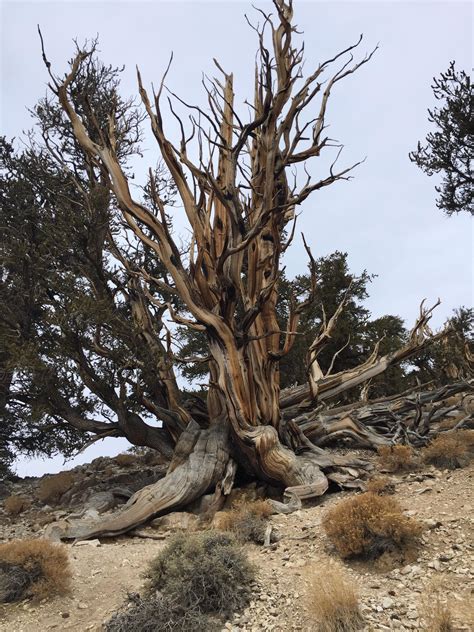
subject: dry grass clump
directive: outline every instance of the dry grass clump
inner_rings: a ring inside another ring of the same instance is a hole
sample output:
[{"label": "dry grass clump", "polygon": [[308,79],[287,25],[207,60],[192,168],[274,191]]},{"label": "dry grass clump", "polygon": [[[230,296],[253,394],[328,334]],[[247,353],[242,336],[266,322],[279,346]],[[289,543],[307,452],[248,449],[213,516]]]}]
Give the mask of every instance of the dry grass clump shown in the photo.
[{"label": "dry grass clump", "polygon": [[209,531],[197,534],[177,534],[151,563],[146,576],[148,578],[147,589],[148,596],[154,596],[157,590],[170,597],[179,599],[183,608],[188,609],[193,608],[203,613],[216,613],[228,615],[245,606],[250,598],[249,584],[254,580],[254,569],[234,540],[229,534]]},{"label": "dry grass clump", "polygon": [[60,500],[62,495],[71,488],[75,481],[75,475],[71,472],[61,472],[61,473],[48,477],[42,480],[37,491],[37,495],[40,501],[47,504],[57,504]]},{"label": "dry grass clump", "polygon": [[3,505],[5,510],[9,515],[16,516],[23,512],[31,506],[31,501],[28,499],[20,495],[13,495],[4,499]]},{"label": "dry grass clump", "polygon": [[114,456],[114,461],[121,467],[129,467],[135,465],[139,461],[139,457],[136,455],[124,453]]},{"label": "dry grass clump", "polygon": [[237,539],[243,542],[252,542],[263,545],[267,521],[267,519],[272,513],[272,509],[269,503],[264,500],[248,501],[243,500],[236,503],[230,510],[223,512],[219,522],[219,529],[232,532]]},{"label": "dry grass clump", "polygon": [[403,445],[394,445],[390,446],[380,446],[377,451],[379,456],[378,463],[380,468],[393,473],[397,472],[410,471],[416,469],[417,465],[413,449],[409,446]]},{"label": "dry grass clump", "polygon": [[451,611],[448,605],[443,603],[438,599],[430,604],[430,608],[426,610],[425,620],[427,627],[426,629],[432,632],[454,632],[453,620]]},{"label": "dry grass clump", "polygon": [[389,477],[383,476],[375,476],[368,481],[366,487],[366,491],[381,495],[389,494],[393,494],[395,491],[395,486],[393,482]]},{"label": "dry grass clump", "polygon": [[449,604],[445,602],[441,599],[441,595],[445,592],[442,579],[440,577],[438,580],[431,583],[421,600],[421,608],[426,628],[431,632],[454,632],[454,627],[452,613]]},{"label": "dry grass clump", "polygon": [[423,449],[421,455],[424,463],[429,464],[441,469],[455,469],[467,466],[472,458],[474,451],[474,431],[468,430],[460,430],[462,431],[448,432],[444,433],[435,438],[428,446]]},{"label": "dry grass clump", "polygon": [[0,545],[0,602],[11,602],[30,597],[37,599],[48,598],[68,591],[71,575],[67,553],[64,547],[52,544],[45,540],[15,540]]},{"label": "dry grass clump", "polygon": [[358,595],[351,584],[340,569],[332,565],[308,577],[308,587],[307,598],[308,610],[314,618],[316,623],[315,632],[352,632],[362,628],[364,622],[359,608]]},{"label": "dry grass clump", "polygon": [[368,492],[363,494],[343,500],[327,512],[323,519],[323,527],[327,535],[338,552],[343,558],[362,557],[373,559],[378,557],[385,553],[396,553],[411,548],[417,543],[422,531],[422,524],[404,515],[399,505],[394,499]]}]

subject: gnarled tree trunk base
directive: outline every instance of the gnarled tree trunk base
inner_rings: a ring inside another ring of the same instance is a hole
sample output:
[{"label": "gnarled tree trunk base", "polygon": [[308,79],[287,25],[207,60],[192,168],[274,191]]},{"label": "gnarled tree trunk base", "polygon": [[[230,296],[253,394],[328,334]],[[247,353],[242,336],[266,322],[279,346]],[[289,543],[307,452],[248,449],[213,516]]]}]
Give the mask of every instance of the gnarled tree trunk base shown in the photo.
[{"label": "gnarled tree trunk base", "polygon": [[276,512],[288,513],[302,507],[302,501],[323,495],[327,490],[331,481],[344,488],[359,488],[363,486],[363,479],[372,466],[367,461],[350,456],[335,455],[316,445],[344,439],[361,446],[374,448],[401,440],[418,446],[426,444],[429,439],[441,432],[474,425],[474,386],[471,381],[447,386],[440,389],[347,406],[322,413],[305,414],[287,424],[283,432],[286,441],[293,449],[282,444],[275,428],[271,426],[259,426],[246,431],[238,436],[233,436],[228,424],[221,419],[207,429],[200,428],[197,423],[191,421],[179,440],[166,477],[134,494],[122,510],[111,516],[92,523],[83,521],[71,524],[60,536],[64,539],[86,539],[98,537],[112,537],[128,532],[156,516],[171,510],[183,508],[211,490],[215,490],[216,507],[222,495],[230,494],[237,467],[235,458],[241,457],[247,470],[251,464],[255,478],[282,487],[286,502],[271,501]]},{"label": "gnarled tree trunk base", "polygon": [[229,481],[235,472],[235,465],[230,455],[228,430],[226,424],[218,424],[202,431],[195,422],[191,422],[181,437],[167,475],[155,483],[140,490],[133,495],[122,510],[112,516],[93,523],[84,521],[73,523],[60,537],[64,539],[85,539],[118,536],[146,522],[159,514],[172,509],[184,507],[218,485],[230,485]]}]

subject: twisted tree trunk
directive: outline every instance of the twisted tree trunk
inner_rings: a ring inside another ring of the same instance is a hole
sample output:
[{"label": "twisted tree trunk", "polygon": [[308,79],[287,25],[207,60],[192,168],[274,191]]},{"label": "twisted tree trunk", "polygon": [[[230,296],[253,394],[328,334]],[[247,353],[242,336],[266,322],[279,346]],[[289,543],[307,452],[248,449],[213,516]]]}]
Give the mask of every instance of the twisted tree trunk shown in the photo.
[{"label": "twisted tree trunk", "polygon": [[[367,465],[362,460],[332,456],[310,441],[307,435],[322,443],[332,436],[352,436],[370,446],[389,440],[373,426],[367,427],[359,415],[331,418],[313,418],[311,412],[319,402],[339,396],[420,351],[447,332],[433,336],[427,325],[433,309],[423,308],[405,346],[395,353],[379,357],[377,344],[371,357],[354,369],[335,374],[323,373],[317,359],[346,303],[345,297],[328,322],[324,322],[308,353],[308,384],[280,395],[279,361],[292,348],[302,310],[315,299],[317,287],[314,258],[304,240],[312,271],[310,288],[306,296],[292,296],[286,330],[280,331],[277,314],[281,259],[294,237],[295,211],[313,192],[347,178],[355,165],[336,170],[337,155],[326,176],[314,182],[308,174],[304,184],[291,173],[295,167],[321,155],[332,143],[325,135],[327,103],[334,86],[366,64],[373,53],[354,63],[353,53],[361,40],[322,63],[305,79],[302,74],[304,46],[295,46],[292,1],[274,0],[276,17],[266,16],[264,26],[256,28],[259,46],[253,103],[249,123],[241,121],[234,104],[233,77],[216,64],[223,77],[206,87],[210,111],[192,106],[199,114],[198,120],[191,116],[191,131],[187,134],[184,121],[173,108],[171,112],[178,120],[181,137],[175,145],[166,134],[161,100],[166,74],[151,100],[138,73],[139,92],[159,150],[185,212],[192,236],[187,253],[175,242],[170,225],[170,211],[150,173],[147,199],[137,198],[117,152],[116,131],[122,124],[112,108],[105,127],[92,115],[87,125],[82,111],[75,110],[70,86],[81,67],[86,66],[93,50],[78,52],[67,75],[60,79],[50,73],[53,90],[69,122],[76,141],[112,191],[132,238],[142,240],[163,271],[160,279],[133,270],[136,298],[132,315],[140,327],[145,344],[153,346],[165,359],[156,363],[167,409],[159,412],[166,428],[177,444],[168,475],[164,479],[136,494],[122,513],[95,526],[73,528],[67,537],[88,537],[121,533],[166,510],[183,506],[214,487],[223,493],[231,487],[234,462],[255,478],[281,487],[290,497],[306,498],[323,494],[332,480],[343,486],[357,485]],[[159,317],[166,309],[175,322],[206,334],[209,352],[210,378],[207,405],[210,428],[201,429],[181,403],[170,367],[174,359],[170,347],[155,341],[143,295],[159,305]],[[140,287],[149,284],[168,297],[179,297],[180,314],[167,298],[161,303]],[[341,64],[323,83],[320,76],[335,64]],[[188,151],[192,139],[197,138],[197,150]],[[265,28],[271,30],[268,49]],[[315,113],[307,111],[319,100]]]}]

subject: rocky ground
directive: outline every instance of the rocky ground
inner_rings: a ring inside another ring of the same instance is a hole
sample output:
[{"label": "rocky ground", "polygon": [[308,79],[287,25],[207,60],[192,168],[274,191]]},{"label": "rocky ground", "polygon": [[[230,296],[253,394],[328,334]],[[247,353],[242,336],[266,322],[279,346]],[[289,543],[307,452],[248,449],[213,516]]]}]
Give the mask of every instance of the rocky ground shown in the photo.
[{"label": "rocky ground", "polygon": [[[349,492],[328,494],[316,504],[289,515],[274,515],[269,519],[280,539],[268,548],[251,544],[246,545],[249,556],[259,568],[254,600],[245,611],[226,624],[226,631],[248,632],[301,630],[307,632],[316,628],[308,612],[308,578],[327,569],[329,564],[342,565],[358,591],[367,631],[392,630],[430,630],[423,617],[427,607],[431,607],[433,591],[437,589],[451,607],[457,630],[474,630],[474,594],[473,486],[474,467],[451,472],[428,469],[392,477],[396,485],[395,495],[407,514],[424,522],[423,544],[414,557],[395,568],[371,563],[341,563],[321,529],[321,519],[327,509],[342,499]],[[176,523],[183,524],[181,515],[156,522],[140,531],[159,539],[123,536],[115,539],[65,545],[69,550],[73,575],[72,591],[69,596],[38,604],[24,602],[0,607],[0,630],[20,632],[36,632],[45,630],[100,631],[103,624],[125,599],[128,592],[138,592],[142,583],[141,575],[147,564],[165,545]],[[68,507],[59,509],[33,507],[16,518],[10,518],[0,511],[0,536],[3,541],[16,537],[40,536],[52,526],[41,524],[47,512],[59,519],[71,511],[70,502]],[[33,494],[39,481],[29,479],[15,483],[13,493]],[[115,468],[114,473],[123,487],[135,480],[133,468]],[[84,502],[88,511],[93,513],[104,509],[93,497],[97,492],[97,486]],[[100,468],[83,466],[85,474],[100,481]],[[195,516],[184,516],[185,522],[193,524]]]}]

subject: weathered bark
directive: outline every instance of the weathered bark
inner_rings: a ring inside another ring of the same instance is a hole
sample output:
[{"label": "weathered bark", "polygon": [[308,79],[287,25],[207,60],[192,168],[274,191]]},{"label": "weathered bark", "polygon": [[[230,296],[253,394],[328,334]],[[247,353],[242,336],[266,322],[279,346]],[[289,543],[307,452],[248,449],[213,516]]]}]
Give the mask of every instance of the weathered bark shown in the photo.
[{"label": "weathered bark", "polygon": [[472,427],[474,423],[474,380],[464,382],[458,382],[437,389],[394,396],[368,402],[362,402],[324,411],[313,411],[299,416],[294,421],[305,436],[318,446],[323,446],[342,440],[349,440],[351,444],[363,447],[375,448],[379,446],[401,441],[417,446],[425,445],[434,435],[451,428]]},{"label": "weathered bark", "polygon": [[178,442],[175,457],[166,476],[155,483],[144,488],[133,495],[122,510],[113,516],[93,523],[81,522],[72,525],[61,535],[65,539],[83,539],[115,536],[128,531],[142,524],[157,515],[170,509],[183,507],[220,484],[224,484],[224,492],[229,493],[231,485],[226,480],[234,471],[234,465],[230,453],[228,432],[225,424],[217,424],[203,431],[192,421]]}]

